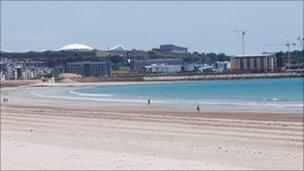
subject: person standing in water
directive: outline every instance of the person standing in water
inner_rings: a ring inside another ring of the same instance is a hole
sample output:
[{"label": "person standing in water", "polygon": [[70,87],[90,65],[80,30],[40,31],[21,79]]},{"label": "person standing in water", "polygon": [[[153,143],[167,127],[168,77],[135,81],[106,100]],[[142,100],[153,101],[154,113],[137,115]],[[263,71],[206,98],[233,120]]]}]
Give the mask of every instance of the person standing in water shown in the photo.
[{"label": "person standing in water", "polygon": [[148,105],[151,105],[151,98],[149,98],[148,101]]},{"label": "person standing in water", "polygon": [[198,114],[200,111],[200,106],[198,104],[196,107]]}]

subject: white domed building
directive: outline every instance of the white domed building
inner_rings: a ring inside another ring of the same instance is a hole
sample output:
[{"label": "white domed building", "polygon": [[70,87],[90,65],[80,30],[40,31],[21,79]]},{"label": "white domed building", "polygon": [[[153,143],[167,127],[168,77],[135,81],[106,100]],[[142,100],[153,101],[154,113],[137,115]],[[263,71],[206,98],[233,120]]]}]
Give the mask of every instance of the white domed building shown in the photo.
[{"label": "white domed building", "polygon": [[82,44],[69,44],[64,46],[61,48],[57,50],[60,51],[89,51],[94,49],[86,45]]}]

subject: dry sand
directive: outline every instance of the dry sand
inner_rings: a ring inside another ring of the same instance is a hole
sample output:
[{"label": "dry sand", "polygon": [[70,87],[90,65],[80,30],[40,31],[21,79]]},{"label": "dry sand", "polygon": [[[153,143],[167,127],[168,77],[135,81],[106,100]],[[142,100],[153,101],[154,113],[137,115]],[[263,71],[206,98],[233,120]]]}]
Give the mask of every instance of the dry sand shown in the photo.
[{"label": "dry sand", "polygon": [[303,170],[303,115],[236,113],[201,113],[176,111],[159,107],[137,104],[113,104],[71,100],[38,99],[27,97],[15,97],[2,91],[2,96],[9,97],[9,104],[1,104],[1,170],[16,169],[42,170],[49,169],[115,169],[239,169],[258,169]]}]

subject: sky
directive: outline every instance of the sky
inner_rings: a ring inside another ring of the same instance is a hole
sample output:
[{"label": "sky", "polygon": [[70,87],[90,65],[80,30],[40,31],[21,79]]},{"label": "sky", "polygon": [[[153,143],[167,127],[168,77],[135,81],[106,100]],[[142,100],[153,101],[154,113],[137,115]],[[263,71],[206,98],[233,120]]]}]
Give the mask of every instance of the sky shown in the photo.
[{"label": "sky", "polygon": [[298,43],[293,49],[302,49],[297,39],[299,36],[303,37],[303,1],[235,1],[218,1],[214,2],[206,1],[150,1],[146,2],[140,1],[91,1],[87,2],[81,1],[74,2],[68,1],[22,1],[1,1],[1,50],[16,52],[31,51],[56,50],[67,44],[76,43],[85,44],[93,48],[100,49],[121,45],[128,49],[136,49],[149,50],[163,44],[175,44],[179,46],[188,47],[189,51],[194,51],[208,53],[223,53],[232,55],[241,53],[241,35],[233,31],[236,29],[245,30],[245,53],[261,53],[267,51],[286,51],[287,47],[282,45],[268,46],[268,44],[281,44],[289,42]]}]

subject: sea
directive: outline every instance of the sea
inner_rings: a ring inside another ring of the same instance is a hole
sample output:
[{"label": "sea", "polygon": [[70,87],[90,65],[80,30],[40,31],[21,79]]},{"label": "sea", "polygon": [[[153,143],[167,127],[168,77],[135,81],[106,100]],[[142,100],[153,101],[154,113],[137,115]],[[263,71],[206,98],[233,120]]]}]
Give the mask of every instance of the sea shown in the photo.
[{"label": "sea", "polygon": [[152,104],[161,105],[167,107],[185,110],[193,110],[198,104],[202,110],[211,111],[239,111],[271,113],[303,113],[303,78],[281,78],[279,79],[265,79],[243,80],[228,80],[206,81],[194,81],[172,82],[156,83],[132,85],[100,86],[76,88],[68,88],[61,92],[57,93],[56,97],[67,98],[102,101],[125,103],[137,103],[146,104],[149,98]]}]

